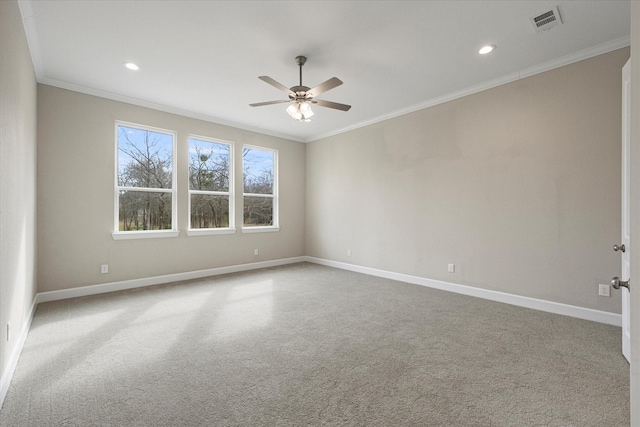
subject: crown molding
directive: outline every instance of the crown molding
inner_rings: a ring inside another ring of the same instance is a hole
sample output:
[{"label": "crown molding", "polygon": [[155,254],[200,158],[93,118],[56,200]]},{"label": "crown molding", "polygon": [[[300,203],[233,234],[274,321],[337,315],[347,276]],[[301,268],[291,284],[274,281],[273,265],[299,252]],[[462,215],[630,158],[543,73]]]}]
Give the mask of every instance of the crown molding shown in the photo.
[{"label": "crown molding", "polygon": [[626,36],[572,54],[501,76],[501,77],[472,86],[417,104],[352,125],[305,139],[304,142],[311,142],[334,136],[413,112],[434,106],[496,87],[521,79],[525,78],[597,56],[619,49],[630,46],[630,36]]}]

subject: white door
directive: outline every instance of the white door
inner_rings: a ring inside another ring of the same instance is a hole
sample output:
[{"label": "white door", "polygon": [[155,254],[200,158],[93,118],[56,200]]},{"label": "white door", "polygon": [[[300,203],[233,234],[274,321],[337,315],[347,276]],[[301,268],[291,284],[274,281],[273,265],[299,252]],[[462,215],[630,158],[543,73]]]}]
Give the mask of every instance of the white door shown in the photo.
[{"label": "white door", "polygon": [[[621,204],[622,212],[622,239],[621,246],[614,246],[614,250],[621,250],[622,262],[621,281],[616,282],[617,277],[612,280],[614,287],[619,284],[622,294],[622,352],[628,361],[630,361],[630,291],[628,286],[630,273],[630,195],[630,111],[631,89],[630,78],[631,80],[630,63],[630,59],[623,68],[622,89],[622,200]],[[640,292],[640,281],[636,285]],[[626,281],[627,287],[624,286]]]}]

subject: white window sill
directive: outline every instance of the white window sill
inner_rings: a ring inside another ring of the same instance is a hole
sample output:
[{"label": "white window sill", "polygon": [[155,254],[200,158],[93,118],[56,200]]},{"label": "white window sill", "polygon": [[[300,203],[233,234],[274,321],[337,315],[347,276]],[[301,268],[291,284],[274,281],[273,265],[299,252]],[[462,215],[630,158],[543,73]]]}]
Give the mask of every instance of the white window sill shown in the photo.
[{"label": "white window sill", "polygon": [[222,235],[235,234],[237,229],[231,228],[219,228],[217,229],[189,229],[186,231],[188,236],[216,235]]},{"label": "white window sill", "polygon": [[273,232],[277,232],[281,229],[278,227],[273,227],[271,226],[267,227],[263,227],[257,226],[255,227],[250,227],[242,228],[242,233],[258,233]]},{"label": "white window sill", "polygon": [[180,234],[179,230],[155,230],[153,231],[145,231],[113,232],[112,236],[114,240],[144,239],[149,238],[165,238],[176,237]]}]

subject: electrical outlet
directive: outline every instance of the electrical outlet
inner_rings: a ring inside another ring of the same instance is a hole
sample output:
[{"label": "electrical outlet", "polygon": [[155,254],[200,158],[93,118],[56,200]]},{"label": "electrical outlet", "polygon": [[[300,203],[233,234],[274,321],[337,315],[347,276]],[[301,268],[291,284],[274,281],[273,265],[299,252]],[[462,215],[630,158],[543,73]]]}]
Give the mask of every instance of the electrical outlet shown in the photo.
[{"label": "electrical outlet", "polygon": [[107,274],[109,270],[109,268],[108,264],[104,264],[102,265],[101,266],[101,274]]},{"label": "electrical outlet", "polygon": [[610,297],[610,285],[606,284],[599,284],[599,292],[598,294],[599,296]]},{"label": "electrical outlet", "polygon": [[347,256],[350,257],[351,255],[351,251],[349,248],[347,251]]},{"label": "electrical outlet", "polygon": [[454,273],[455,271],[455,264],[448,264],[448,272],[450,273]]},{"label": "electrical outlet", "polygon": [[254,256],[255,256],[259,255],[259,251],[258,249],[254,249]]}]

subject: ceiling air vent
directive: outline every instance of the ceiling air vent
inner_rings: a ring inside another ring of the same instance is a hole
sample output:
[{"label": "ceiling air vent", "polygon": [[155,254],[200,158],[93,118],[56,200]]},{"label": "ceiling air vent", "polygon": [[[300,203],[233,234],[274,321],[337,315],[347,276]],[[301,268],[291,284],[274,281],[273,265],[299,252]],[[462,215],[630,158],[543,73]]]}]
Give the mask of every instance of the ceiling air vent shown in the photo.
[{"label": "ceiling air vent", "polygon": [[548,30],[557,25],[562,24],[562,21],[557,7],[553,7],[552,9],[535,17],[531,17],[530,21],[534,29],[537,33]]}]

